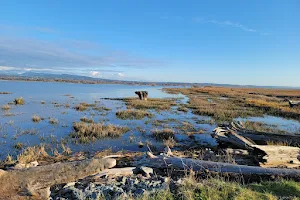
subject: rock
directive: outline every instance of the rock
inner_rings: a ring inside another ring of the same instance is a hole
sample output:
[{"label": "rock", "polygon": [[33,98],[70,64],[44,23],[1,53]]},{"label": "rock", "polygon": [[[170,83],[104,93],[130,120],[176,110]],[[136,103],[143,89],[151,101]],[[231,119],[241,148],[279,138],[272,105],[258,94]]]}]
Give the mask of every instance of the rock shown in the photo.
[{"label": "rock", "polygon": [[120,177],[119,177],[117,181],[122,184],[125,185],[127,178],[124,176]]},{"label": "rock", "polygon": [[144,189],[139,188],[135,191],[134,195],[137,196],[141,196],[145,194],[146,192],[146,190]]},{"label": "rock", "polygon": [[138,146],[139,148],[143,148],[144,146],[144,142],[143,144],[140,140],[140,142],[138,142]]},{"label": "rock", "polygon": [[136,174],[142,173],[140,174],[144,175],[142,176],[151,177],[149,176],[153,174],[153,169],[149,167],[142,166],[137,168],[134,170],[135,175]]},{"label": "rock", "polygon": [[168,177],[163,177],[161,178],[162,182],[167,183],[171,182],[170,181],[170,178]]}]

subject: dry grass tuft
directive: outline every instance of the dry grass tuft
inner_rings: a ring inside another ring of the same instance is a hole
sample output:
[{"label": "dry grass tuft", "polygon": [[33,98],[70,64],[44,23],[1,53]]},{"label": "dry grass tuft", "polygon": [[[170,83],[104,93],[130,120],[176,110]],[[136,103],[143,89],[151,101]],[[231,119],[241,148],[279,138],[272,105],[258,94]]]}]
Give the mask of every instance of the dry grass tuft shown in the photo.
[{"label": "dry grass tuft", "polygon": [[91,118],[87,118],[85,115],[84,117],[80,118],[80,121],[88,123],[92,123],[95,121]]},{"label": "dry grass tuft", "polygon": [[41,117],[40,117],[37,115],[33,115],[32,117],[32,121],[37,123],[41,121]]},{"label": "dry grass tuft", "polygon": [[23,98],[21,97],[19,98],[15,98],[14,102],[16,106],[17,105],[24,105],[25,102]]},{"label": "dry grass tuft", "polygon": [[14,147],[15,149],[19,150],[23,149],[24,146],[23,143],[19,142],[15,144]]},{"label": "dry grass tuft", "polygon": [[172,148],[177,145],[177,143],[173,137],[171,137],[165,140],[163,140],[163,143],[164,145],[169,147]]},{"label": "dry grass tuft", "polygon": [[116,114],[117,117],[124,120],[127,119],[142,119],[146,117],[150,118],[153,117],[153,114],[149,112],[141,110],[137,110],[127,109],[129,110],[118,111]]},{"label": "dry grass tuft", "polygon": [[173,99],[167,99],[151,98],[146,101],[144,101],[134,98],[125,98],[127,99],[122,99],[125,101],[128,108],[143,109],[154,109],[158,111],[161,110],[169,110],[171,107],[176,105],[176,101]]},{"label": "dry grass tuft", "polygon": [[18,155],[17,159],[19,163],[20,163],[26,164],[32,162],[36,160],[42,159],[49,156],[47,152],[45,151],[45,147],[44,145],[40,145],[38,146],[28,147],[19,155]]},{"label": "dry grass tuft", "polygon": [[118,137],[123,134],[129,131],[129,128],[127,127],[116,126],[111,124],[105,125],[101,123],[89,123],[89,124],[82,122],[74,122],[73,125],[74,132],[69,135],[73,138],[79,139],[79,142],[83,143],[87,143],[95,140],[107,137]]},{"label": "dry grass tuft", "polygon": [[77,111],[84,111],[88,109],[88,107],[94,107],[97,105],[95,104],[89,104],[85,102],[82,102],[80,103],[74,107]]},{"label": "dry grass tuft", "polygon": [[167,140],[174,137],[175,131],[173,129],[167,128],[163,128],[165,129],[156,129],[151,131],[154,137],[159,140]]},{"label": "dry grass tuft", "polygon": [[2,106],[2,110],[9,110],[10,108],[11,107],[7,104]]},{"label": "dry grass tuft", "polygon": [[58,124],[58,120],[55,118],[50,118],[49,121],[50,124]]}]

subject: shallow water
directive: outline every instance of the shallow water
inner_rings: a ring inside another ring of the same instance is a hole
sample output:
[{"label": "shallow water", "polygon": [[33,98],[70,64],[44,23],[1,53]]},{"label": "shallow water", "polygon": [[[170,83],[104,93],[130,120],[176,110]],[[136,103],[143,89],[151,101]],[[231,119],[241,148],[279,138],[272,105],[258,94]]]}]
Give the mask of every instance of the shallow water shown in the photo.
[{"label": "shallow water", "polygon": [[[4,95],[0,95],[0,106],[11,102],[18,97],[23,97],[25,101],[25,105],[10,105],[11,109],[7,111],[0,109],[0,159],[4,159],[8,154],[13,155],[17,155],[22,151],[13,147],[19,142],[23,143],[25,147],[36,145],[43,143],[48,147],[52,149],[56,148],[61,152],[61,141],[67,141],[67,145],[71,148],[73,152],[82,151],[92,152],[110,148],[115,151],[119,150],[140,151],[146,151],[148,147],[139,148],[138,142],[151,144],[157,148],[163,148],[162,141],[156,141],[151,135],[151,130],[155,129],[170,128],[175,131],[175,139],[183,146],[195,145],[216,146],[216,141],[210,135],[216,126],[215,124],[210,124],[211,117],[195,115],[190,110],[187,112],[177,111],[177,106],[173,106],[171,110],[158,112],[151,110],[154,115],[151,119],[146,118],[142,120],[121,120],[116,117],[116,111],[126,109],[124,102],[115,100],[107,100],[102,98],[113,98],[136,97],[133,91],[140,90],[148,90],[150,98],[178,98],[178,105],[187,102],[188,98],[182,95],[167,94],[162,91],[160,86],[148,86],[126,85],[109,84],[101,85],[62,83],[30,82],[0,81],[0,92],[12,92],[12,94]],[[96,122],[107,123],[123,126],[128,126],[131,130],[118,138],[107,138],[101,139],[89,144],[76,144],[67,139],[69,134],[73,131],[73,122],[77,122],[84,116],[91,118]],[[245,121],[245,120],[262,122],[271,125],[278,125],[280,129],[292,132],[300,131],[300,122],[271,116],[265,116],[263,117],[250,117],[246,119],[238,118],[237,120]],[[82,112],[74,110],[74,106],[82,102],[90,103],[92,104],[96,103],[98,107],[102,106],[112,109],[109,111],[98,111],[91,108]],[[182,128],[185,124],[189,124],[196,129],[187,131],[192,132],[197,132],[202,130],[202,134],[194,134],[193,137],[189,137]],[[37,123],[32,122],[32,116],[35,114],[45,119]],[[58,124],[49,124],[49,118],[54,118],[58,120]],[[41,101],[46,102],[41,105]],[[160,123],[155,122],[160,119]],[[68,103],[69,107],[65,106]]]},{"label": "shallow water", "polygon": [[238,118],[235,120],[242,121],[248,121],[259,122],[264,123],[271,126],[276,126],[280,129],[288,132],[292,132],[299,133],[300,135],[300,122],[295,120],[282,118],[283,117],[278,117],[266,115],[262,116],[264,117],[254,117],[242,118]]},{"label": "shallow water", "polygon": [[[214,126],[202,124],[196,124],[196,121],[201,119],[201,116],[196,116],[189,111],[188,113],[178,112],[175,106],[170,112],[163,111],[159,113],[152,111],[155,116],[153,119],[135,120],[123,120],[116,118],[116,111],[127,108],[122,101],[110,100],[105,100],[101,98],[112,98],[135,97],[134,91],[139,90],[148,90],[150,98],[168,98],[172,97],[180,98],[181,103],[185,103],[187,100],[186,96],[169,94],[162,92],[161,87],[155,86],[117,85],[97,85],[64,83],[26,82],[0,81],[0,91],[12,92],[12,94],[6,95],[0,95],[0,106],[13,101],[16,97],[23,97],[25,101],[25,105],[10,105],[11,109],[7,111],[1,110],[0,123],[0,133],[1,153],[0,158],[4,158],[8,154],[15,155],[21,151],[13,147],[16,143],[20,142],[27,146],[37,145],[41,143],[49,145],[52,148],[60,148],[60,141],[64,139],[73,131],[72,126],[73,122],[79,122],[80,118],[86,116],[93,119],[96,122],[109,123],[122,126],[128,126],[130,131],[118,138],[107,138],[98,140],[90,144],[75,144],[71,142],[67,144],[74,152],[79,151],[96,151],[111,148],[114,150],[122,150],[122,149],[134,151],[139,150],[146,150],[146,147],[140,149],[136,142],[151,143],[157,146],[163,145],[151,137],[151,130],[155,128],[163,128],[162,126],[154,127],[151,121],[156,120],[176,119],[164,125],[176,130],[176,139],[187,141],[187,136],[182,134],[177,128],[181,122],[189,122],[198,129],[205,129],[206,132],[203,136],[195,137],[200,143],[205,143],[214,144],[214,139],[211,138],[210,133]],[[94,103],[97,101],[97,106],[102,106],[112,109],[109,111],[97,111],[90,108],[84,112],[76,111],[73,107],[81,102]],[[31,118],[35,114],[45,119],[38,123],[34,123]],[[49,123],[49,118],[54,118],[58,120],[58,124],[54,125]],[[140,133],[138,127],[144,129],[146,133]],[[64,107],[67,103],[70,107]],[[41,101],[46,102],[41,105]],[[23,132],[27,130],[28,134]]]}]

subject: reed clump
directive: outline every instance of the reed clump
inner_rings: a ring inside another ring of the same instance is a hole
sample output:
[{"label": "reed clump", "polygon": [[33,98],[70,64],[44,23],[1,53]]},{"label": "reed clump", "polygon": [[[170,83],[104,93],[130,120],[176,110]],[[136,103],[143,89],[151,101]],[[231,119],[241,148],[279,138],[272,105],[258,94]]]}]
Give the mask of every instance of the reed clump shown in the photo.
[{"label": "reed clump", "polygon": [[142,110],[137,110],[130,109],[126,110],[118,111],[116,114],[117,117],[124,120],[129,119],[133,120],[134,119],[142,119],[146,117],[151,118],[153,117],[153,114],[149,112]]},{"label": "reed clump", "polygon": [[156,139],[159,140],[167,140],[174,137],[175,131],[173,129],[167,128],[163,128],[165,129],[155,129],[151,131],[151,132]]},{"label": "reed clump", "polygon": [[17,98],[16,97],[14,101],[15,105],[24,105],[25,102],[23,98],[21,97]]},{"label": "reed clump", "polygon": [[2,106],[2,110],[9,110],[11,107],[7,104],[6,104]]},{"label": "reed clump", "polygon": [[33,115],[32,117],[32,121],[37,123],[41,121],[41,117],[37,115]]},{"label": "reed clump", "polygon": [[101,123],[90,123],[78,122],[74,122],[73,125],[74,132],[70,134],[71,137],[77,139],[82,143],[86,143],[99,139],[108,137],[112,137],[112,138],[121,136],[123,134],[129,131],[129,128],[127,127],[122,126],[118,126],[111,124],[106,125]]}]

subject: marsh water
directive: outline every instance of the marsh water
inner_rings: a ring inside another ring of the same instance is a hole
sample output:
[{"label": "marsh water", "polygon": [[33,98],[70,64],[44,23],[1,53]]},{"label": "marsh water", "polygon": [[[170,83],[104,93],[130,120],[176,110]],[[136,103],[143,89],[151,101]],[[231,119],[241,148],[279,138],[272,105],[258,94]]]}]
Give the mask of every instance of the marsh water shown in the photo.
[{"label": "marsh water", "polygon": [[[17,143],[21,143],[26,147],[40,144],[44,144],[54,149],[61,149],[61,141],[65,141],[67,146],[71,148],[73,152],[82,151],[87,151],[91,152],[111,148],[115,151],[120,150],[138,151],[143,151],[147,150],[146,144],[142,149],[137,144],[138,142],[147,143],[158,147],[162,147],[162,141],[156,141],[151,135],[151,130],[158,128],[163,128],[168,127],[174,129],[176,134],[175,136],[177,141],[183,144],[192,142],[202,145],[213,146],[217,143],[210,135],[216,125],[208,123],[210,117],[195,115],[190,111],[186,112],[178,111],[175,105],[170,111],[151,111],[154,115],[152,119],[146,118],[139,120],[123,120],[116,117],[117,110],[125,110],[126,106],[123,101],[103,99],[104,98],[114,98],[135,97],[134,91],[139,90],[145,90],[149,92],[149,97],[154,98],[177,98],[178,105],[181,103],[186,103],[188,99],[182,95],[176,95],[168,94],[162,91],[160,86],[149,86],[106,84],[101,85],[61,83],[31,82],[0,81],[0,92],[11,92],[11,94],[0,95],[0,105],[4,105],[12,102],[15,98],[22,97],[25,101],[24,105],[11,105],[9,110],[1,110],[0,123],[0,159],[5,158],[8,154],[12,155],[16,155],[23,150],[14,147]],[[68,136],[73,130],[72,126],[73,122],[77,122],[84,116],[91,118],[96,122],[107,124],[111,124],[130,127],[130,131],[117,138],[108,138],[100,139],[94,142],[86,144],[75,143],[67,140]],[[280,125],[287,128],[300,127],[299,122],[275,117],[266,116],[261,118],[255,118],[247,119],[253,121],[257,120]],[[97,110],[90,108],[82,112],[74,109],[74,106],[82,102],[95,104],[99,107],[109,108],[111,110]],[[182,133],[182,128],[184,122],[193,125],[195,133],[201,129],[203,133],[194,135],[193,139]],[[37,115],[43,118],[39,123],[32,122],[32,115]],[[49,123],[50,118],[56,118],[59,123],[55,124]],[[159,124],[155,123],[160,120]]]}]

